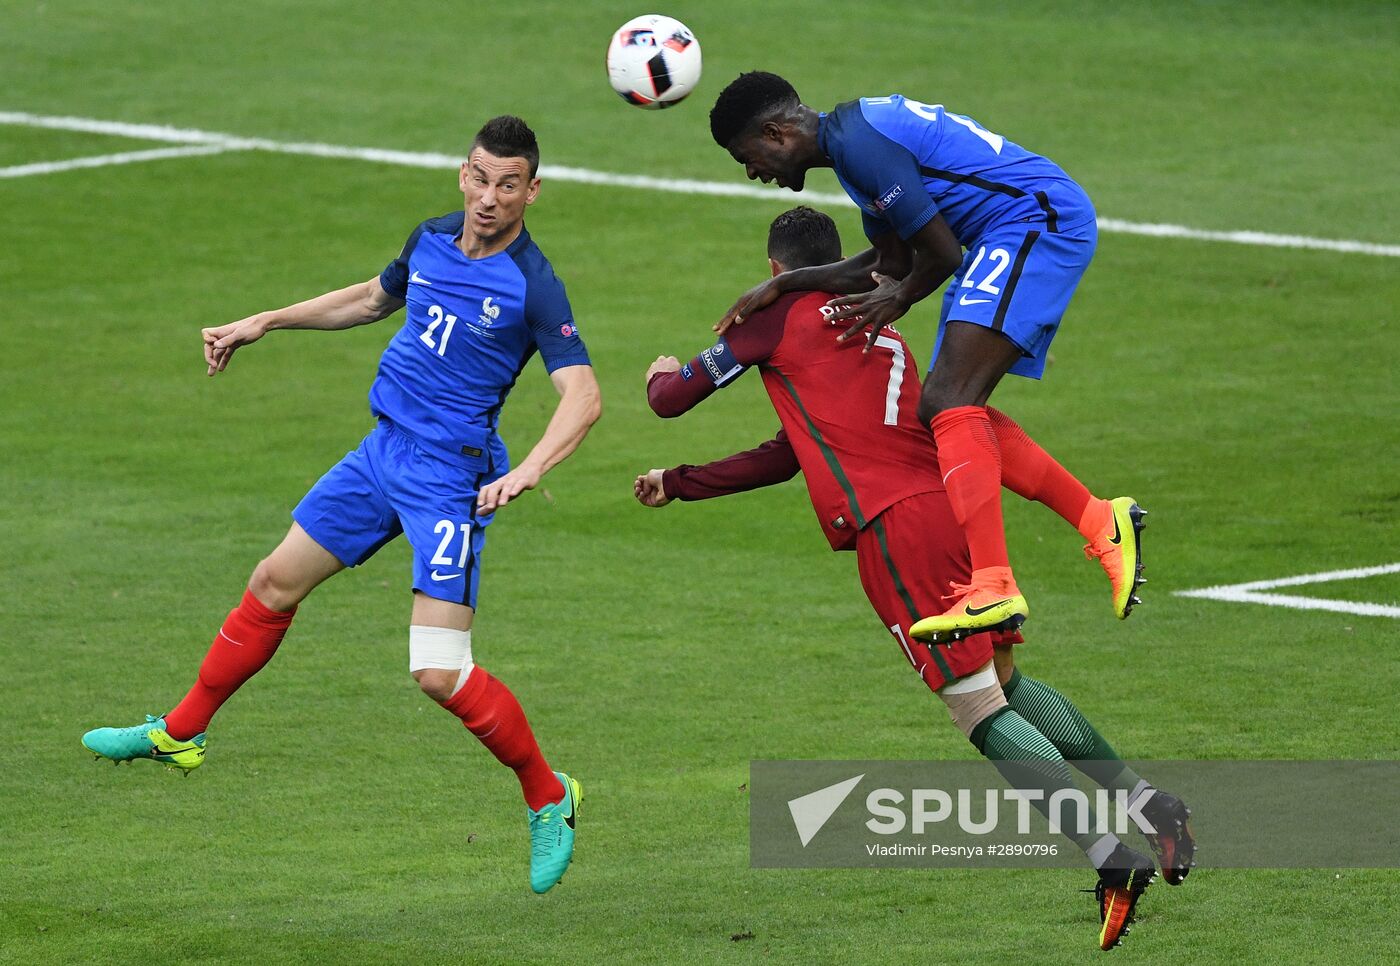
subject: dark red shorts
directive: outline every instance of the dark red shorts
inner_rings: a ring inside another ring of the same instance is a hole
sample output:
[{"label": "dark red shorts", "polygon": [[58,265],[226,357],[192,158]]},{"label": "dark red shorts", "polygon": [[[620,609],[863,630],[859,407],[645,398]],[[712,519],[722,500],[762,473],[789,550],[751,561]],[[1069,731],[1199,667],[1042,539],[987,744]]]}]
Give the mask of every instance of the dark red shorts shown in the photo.
[{"label": "dark red shorts", "polygon": [[944,612],[950,604],[951,582],[966,583],[970,576],[970,560],[964,536],[944,491],[936,491],[911,496],[887,508],[858,533],[856,546],[861,582],[874,609],[928,687],[935,691],[946,683],[976,671],[991,660],[996,643],[1021,643],[1019,632],[977,634],[951,644],[928,646],[909,637],[909,626],[925,617]]}]

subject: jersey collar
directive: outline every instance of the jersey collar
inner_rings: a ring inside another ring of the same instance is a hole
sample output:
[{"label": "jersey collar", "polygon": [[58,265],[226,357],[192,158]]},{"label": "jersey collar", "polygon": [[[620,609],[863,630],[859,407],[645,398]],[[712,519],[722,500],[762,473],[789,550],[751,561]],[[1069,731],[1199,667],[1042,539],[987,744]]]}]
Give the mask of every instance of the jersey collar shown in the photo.
[{"label": "jersey collar", "polygon": [[[487,257],[488,259],[504,255],[514,258],[522,252],[530,243],[530,236],[527,228],[522,220],[520,234],[506,248]],[[461,250],[460,243],[465,231],[465,219],[463,225],[452,238],[452,247],[465,258],[467,257]],[[467,258],[468,261],[479,261],[483,259],[473,259]]]},{"label": "jersey collar", "polygon": [[522,222],[521,231],[517,238],[503,252],[512,257],[516,256],[526,248],[531,242],[531,237],[523,221]]},{"label": "jersey collar", "polygon": [[827,147],[827,140],[830,130],[829,113],[824,111],[818,113],[818,122],[817,143],[819,148],[827,159],[831,159],[831,153]]}]

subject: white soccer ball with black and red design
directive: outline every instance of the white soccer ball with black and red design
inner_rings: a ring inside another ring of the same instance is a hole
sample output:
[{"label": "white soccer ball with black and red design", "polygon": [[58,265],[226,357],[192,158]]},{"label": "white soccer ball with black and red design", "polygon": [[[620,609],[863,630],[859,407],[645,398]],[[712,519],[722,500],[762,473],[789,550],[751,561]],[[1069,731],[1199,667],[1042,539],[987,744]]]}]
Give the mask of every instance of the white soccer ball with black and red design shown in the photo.
[{"label": "white soccer ball with black and red design", "polygon": [[651,14],[631,19],[614,33],[606,56],[610,83],[615,91],[631,104],[647,109],[661,109],[674,106],[692,92],[700,79],[702,66],[700,46],[693,33],[682,22],[666,16]]}]

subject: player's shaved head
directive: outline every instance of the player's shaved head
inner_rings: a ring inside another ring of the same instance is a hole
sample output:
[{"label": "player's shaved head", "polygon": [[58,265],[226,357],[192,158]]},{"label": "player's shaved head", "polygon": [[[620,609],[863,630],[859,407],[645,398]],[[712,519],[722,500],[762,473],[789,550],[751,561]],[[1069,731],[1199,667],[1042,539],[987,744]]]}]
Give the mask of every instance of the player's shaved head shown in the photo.
[{"label": "player's shaved head", "polygon": [[728,85],[719,95],[710,113],[711,134],[720,147],[728,149],[735,139],[756,123],[774,117],[786,116],[801,106],[800,98],[792,85],[779,75],[763,71],[755,71],[742,74]]},{"label": "player's shaved head", "polygon": [[779,215],[770,225],[767,246],[768,257],[782,266],[785,270],[829,264],[842,260],[841,242],[838,230],[832,218],[824,213],[806,206],[798,206]]},{"label": "player's shaved head", "polygon": [[479,147],[493,155],[504,158],[519,157],[527,160],[531,179],[536,176],[539,163],[539,150],[535,134],[525,121],[514,115],[501,115],[490,120],[477,132],[468,153]]}]

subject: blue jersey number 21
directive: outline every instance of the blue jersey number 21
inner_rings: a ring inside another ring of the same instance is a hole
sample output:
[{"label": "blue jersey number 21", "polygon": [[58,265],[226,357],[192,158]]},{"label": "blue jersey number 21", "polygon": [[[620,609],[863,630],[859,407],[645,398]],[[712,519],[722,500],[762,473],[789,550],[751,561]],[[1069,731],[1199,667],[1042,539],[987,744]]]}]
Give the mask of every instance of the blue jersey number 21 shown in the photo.
[{"label": "blue jersey number 21", "polygon": [[[435,349],[440,357],[445,355],[446,348],[457,319],[455,315],[445,314],[443,309],[435,304],[428,308],[428,314],[433,320],[426,330],[419,336],[420,340],[431,349]],[[433,339],[435,330],[445,323],[440,342],[435,343]]]}]

